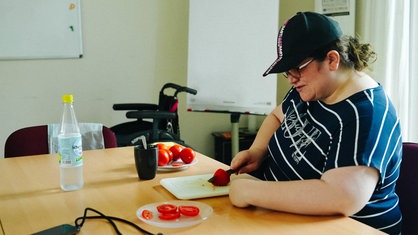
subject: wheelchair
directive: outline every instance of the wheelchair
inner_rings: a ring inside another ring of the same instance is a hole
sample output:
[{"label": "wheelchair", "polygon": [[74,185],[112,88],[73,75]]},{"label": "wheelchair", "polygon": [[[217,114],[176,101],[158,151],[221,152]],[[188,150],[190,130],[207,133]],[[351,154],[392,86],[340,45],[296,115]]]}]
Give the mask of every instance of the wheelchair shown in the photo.
[{"label": "wheelchair", "polygon": [[187,146],[180,137],[180,132],[178,110],[178,94],[184,92],[196,95],[197,91],[191,88],[172,83],[166,83],[161,89],[159,93],[159,99],[158,104],[140,103],[122,103],[113,105],[113,110],[118,111],[127,111],[125,116],[129,119],[134,119],[136,120],[118,124],[109,128],[116,134],[117,144],[119,147],[126,146],[130,146],[142,144],[141,139],[144,135],[147,143],[162,142],[175,142]]}]

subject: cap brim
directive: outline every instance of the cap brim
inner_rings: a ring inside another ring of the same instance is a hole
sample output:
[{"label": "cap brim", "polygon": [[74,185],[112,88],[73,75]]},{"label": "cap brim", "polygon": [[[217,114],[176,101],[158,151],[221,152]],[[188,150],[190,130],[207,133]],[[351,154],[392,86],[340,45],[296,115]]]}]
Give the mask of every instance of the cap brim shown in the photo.
[{"label": "cap brim", "polygon": [[277,58],[271,66],[263,73],[263,77],[264,77],[270,74],[277,73],[281,73],[289,70],[292,68],[293,68],[298,65],[303,58],[292,57],[285,60],[282,59],[284,58]]},{"label": "cap brim", "polygon": [[272,73],[278,73],[278,68],[277,64],[280,62],[280,58],[277,58],[271,66],[263,73],[263,77],[264,77]]}]

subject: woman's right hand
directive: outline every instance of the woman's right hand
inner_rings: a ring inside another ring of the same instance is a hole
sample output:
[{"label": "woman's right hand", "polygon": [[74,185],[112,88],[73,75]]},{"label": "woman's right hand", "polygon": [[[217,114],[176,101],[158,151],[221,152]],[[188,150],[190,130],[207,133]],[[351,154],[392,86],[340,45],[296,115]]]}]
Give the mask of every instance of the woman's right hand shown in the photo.
[{"label": "woman's right hand", "polygon": [[234,157],[231,162],[231,169],[239,173],[247,173],[252,172],[260,167],[267,153],[268,144],[270,139],[274,133],[281,124],[282,120],[284,119],[284,115],[282,111],[282,106],[281,104],[273,110],[265,119],[260,127],[254,140],[251,146],[248,150],[244,150],[238,153]]},{"label": "woman's right hand", "polygon": [[257,152],[251,149],[248,149],[238,152],[232,160],[230,166],[232,170],[236,170],[238,174],[244,173],[248,173],[253,171],[257,169],[261,164],[263,157],[256,153]]}]

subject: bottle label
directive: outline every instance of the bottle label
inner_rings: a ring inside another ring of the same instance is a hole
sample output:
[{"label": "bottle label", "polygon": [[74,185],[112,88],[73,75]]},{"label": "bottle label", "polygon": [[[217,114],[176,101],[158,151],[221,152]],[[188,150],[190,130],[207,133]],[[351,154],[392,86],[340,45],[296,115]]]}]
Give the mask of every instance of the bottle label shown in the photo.
[{"label": "bottle label", "polygon": [[82,144],[81,135],[76,135],[72,136],[68,136],[70,137],[64,136],[58,136],[58,153],[60,165],[66,167],[75,166],[79,166],[83,164],[82,151]]}]

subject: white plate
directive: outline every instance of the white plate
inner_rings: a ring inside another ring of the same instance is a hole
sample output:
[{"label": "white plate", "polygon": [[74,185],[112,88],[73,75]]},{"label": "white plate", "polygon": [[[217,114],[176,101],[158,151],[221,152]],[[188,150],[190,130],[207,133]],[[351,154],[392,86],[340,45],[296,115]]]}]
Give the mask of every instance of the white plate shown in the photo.
[{"label": "white plate", "polygon": [[[174,171],[187,169],[188,167],[193,165],[197,163],[198,162],[197,158],[194,158],[194,159],[191,163],[187,164],[185,164],[180,160],[173,162],[170,163],[164,166],[158,166],[157,170],[160,171]],[[176,163],[180,163],[183,165],[175,166],[171,165]]]},{"label": "white plate", "polygon": [[170,192],[178,199],[191,199],[211,197],[218,196],[229,195],[229,186],[214,186],[208,181],[214,174],[205,174],[203,175],[198,175],[188,176],[169,178],[165,178],[160,180],[160,184]]},{"label": "white plate", "polygon": [[[211,215],[213,211],[212,207],[206,204],[200,202],[190,201],[170,201],[166,202],[160,202],[148,204],[141,207],[137,210],[136,214],[139,219],[144,222],[151,225],[166,228],[177,228],[195,225],[200,223],[207,219]],[[179,206],[183,205],[194,206],[198,207],[200,211],[198,216],[187,216],[181,215],[178,219],[174,220],[162,220],[158,218],[159,213],[156,207],[165,203],[173,204]],[[142,210],[150,210],[153,214],[153,218],[148,220],[142,217]]]}]

